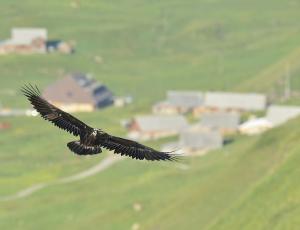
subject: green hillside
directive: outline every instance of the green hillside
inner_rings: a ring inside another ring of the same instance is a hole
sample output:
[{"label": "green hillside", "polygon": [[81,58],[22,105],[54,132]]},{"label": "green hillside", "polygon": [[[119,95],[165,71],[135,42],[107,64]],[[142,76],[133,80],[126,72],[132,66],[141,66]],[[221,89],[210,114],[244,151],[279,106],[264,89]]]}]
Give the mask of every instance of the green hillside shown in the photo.
[{"label": "green hillside", "polygon": [[[125,135],[125,131],[120,125],[120,120],[150,111],[152,103],[164,98],[167,89],[224,90],[267,93],[279,102],[283,91],[283,82],[288,64],[291,78],[291,87],[295,95],[288,103],[299,104],[300,76],[299,1],[262,0],[245,1],[229,0],[211,0],[161,1],[151,0],[98,1],[56,0],[45,2],[34,0],[23,2],[15,0],[1,0],[0,15],[6,20],[0,20],[0,41],[9,38],[11,27],[47,27],[51,39],[61,38],[76,43],[76,51],[74,55],[51,54],[47,55],[16,55],[0,56],[0,107],[28,108],[28,103],[18,90],[25,83],[31,82],[43,87],[69,72],[80,71],[91,73],[100,81],[104,82],[117,95],[133,95],[134,103],[126,108],[110,108],[91,113],[75,115],[96,127],[100,127],[117,135]],[[299,201],[300,193],[298,183],[300,158],[299,130],[300,119],[256,137],[237,137],[234,143],[219,151],[213,152],[203,157],[188,159],[188,169],[168,163],[145,163],[126,159],[117,163],[105,171],[87,179],[65,185],[53,185],[37,192],[28,197],[9,201],[1,201],[1,197],[8,196],[38,183],[51,183],[89,168],[100,162],[108,153],[84,158],[71,154],[65,145],[72,137],[36,117],[16,117],[12,118],[0,118],[0,122],[10,122],[11,130],[0,130],[0,229],[132,229],[133,224],[143,229],[297,229],[299,225]],[[158,148],[164,140],[147,144]],[[134,211],[134,203],[141,203],[141,211]],[[95,61],[96,57],[102,59],[101,63]]]},{"label": "green hillside", "polygon": [[[76,43],[76,54],[71,56],[58,54],[23,56],[12,55],[0,56],[1,82],[0,89],[16,91],[17,86],[29,81],[45,86],[68,71],[82,71],[91,73],[97,78],[107,84],[117,95],[130,94],[134,96],[140,109],[145,109],[153,102],[164,97],[165,89],[227,90],[273,92],[282,93],[280,83],[284,74],[286,63],[289,63],[294,91],[300,89],[298,82],[300,68],[299,63],[299,1],[255,0],[247,2],[235,0],[217,1],[198,0],[148,1],[132,0],[104,2],[100,1],[53,0],[46,3],[35,0],[30,0],[25,3],[15,0],[1,0],[0,14],[9,20],[0,20],[0,39],[9,38],[11,27],[44,27],[48,29],[50,39],[62,39]],[[0,102],[5,106],[25,105],[19,98],[3,93]],[[95,61],[96,55],[102,59],[102,64]]]},{"label": "green hillside", "polygon": [[[296,229],[299,225],[299,201],[300,188],[298,184],[300,159],[299,130],[300,120],[298,119],[283,127],[268,132],[264,135],[251,138],[243,138],[237,143],[227,147],[221,151],[217,151],[200,158],[193,158],[188,161],[189,168],[184,170],[175,165],[162,163],[157,164],[136,162],[131,160],[125,160],[120,162],[103,172],[85,180],[71,184],[53,186],[38,192],[29,197],[13,201],[2,202],[0,210],[0,229],[130,229],[134,223],[138,223],[142,229]],[[134,211],[133,205],[137,202],[143,207],[140,212]]]}]

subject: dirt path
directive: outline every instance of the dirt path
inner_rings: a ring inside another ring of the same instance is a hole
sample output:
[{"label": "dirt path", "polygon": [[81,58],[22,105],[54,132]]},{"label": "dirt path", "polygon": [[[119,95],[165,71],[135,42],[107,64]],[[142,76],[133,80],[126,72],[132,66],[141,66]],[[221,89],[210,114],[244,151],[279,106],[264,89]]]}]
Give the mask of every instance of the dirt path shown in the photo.
[{"label": "dirt path", "polygon": [[123,158],[116,156],[108,156],[108,157],[104,159],[96,165],[84,171],[69,177],[62,178],[56,181],[48,183],[40,183],[27,188],[20,191],[14,194],[6,196],[2,196],[0,197],[0,201],[7,201],[27,197],[38,191],[50,186],[60,184],[65,184],[70,183],[81,180],[94,175],[110,167],[110,166],[124,158]]}]

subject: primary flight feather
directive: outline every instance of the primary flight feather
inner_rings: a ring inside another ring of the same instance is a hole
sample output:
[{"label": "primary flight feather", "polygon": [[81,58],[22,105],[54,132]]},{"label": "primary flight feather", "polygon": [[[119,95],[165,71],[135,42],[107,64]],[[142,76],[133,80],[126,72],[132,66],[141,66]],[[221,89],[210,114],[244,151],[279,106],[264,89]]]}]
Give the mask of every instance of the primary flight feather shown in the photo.
[{"label": "primary flight feather", "polygon": [[178,155],[167,152],[161,152],[141,144],[137,142],[119,137],[113,136],[99,129],[92,128],[83,122],[53,105],[43,98],[38,88],[31,85],[25,85],[21,90],[33,106],[45,120],[52,122],[56,126],[74,135],[79,137],[79,140],[70,142],[67,145],[70,150],[75,153],[81,155],[90,155],[97,154],[102,152],[102,147],[122,155],[126,155],[134,159],[155,161],[164,160],[173,161],[178,159]]}]

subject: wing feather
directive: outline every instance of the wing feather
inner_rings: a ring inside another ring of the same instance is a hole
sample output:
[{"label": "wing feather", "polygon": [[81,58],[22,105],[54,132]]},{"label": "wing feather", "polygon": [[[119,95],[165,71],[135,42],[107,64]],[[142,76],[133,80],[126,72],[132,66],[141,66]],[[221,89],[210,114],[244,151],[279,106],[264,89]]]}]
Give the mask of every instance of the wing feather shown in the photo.
[{"label": "wing feather", "polygon": [[144,159],[152,161],[159,161],[161,160],[166,161],[164,160],[171,161],[176,161],[181,157],[177,154],[175,154],[171,152],[161,152],[146,146],[134,141],[114,136],[112,136],[106,133],[104,133],[100,145],[105,148],[111,150],[115,153],[128,156],[134,159],[144,160],[142,159]]},{"label": "wing feather", "polygon": [[25,85],[21,90],[23,93],[28,99],[33,106],[33,108],[37,110],[44,119],[51,122],[56,126],[76,136],[78,136],[82,134],[88,129],[92,129],[92,128],[76,118],[53,105],[41,97],[41,93],[37,87],[35,86],[29,85]]}]

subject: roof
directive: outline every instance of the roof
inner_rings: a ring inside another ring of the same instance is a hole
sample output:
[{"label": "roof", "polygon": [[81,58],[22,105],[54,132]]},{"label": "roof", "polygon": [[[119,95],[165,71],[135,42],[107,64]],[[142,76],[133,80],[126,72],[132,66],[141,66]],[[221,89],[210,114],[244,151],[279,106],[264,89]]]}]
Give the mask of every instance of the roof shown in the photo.
[{"label": "roof", "polygon": [[238,113],[218,112],[215,112],[211,113],[205,113],[201,115],[201,119],[200,124],[203,126],[213,128],[235,129],[237,129],[239,125],[240,121],[240,116]]},{"label": "roof", "polygon": [[203,105],[204,99],[204,95],[202,92],[196,91],[168,91],[167,94],[167,102],[172,105],[186,108],[190,109],[191,108]]},{"label": "roof", "polygon": [[214,107],[222,109],[237,109],[255,111],[259,110],[263,110],[265,109],[267,100],[266,101],[266,96],[262,94],[250,93],[240,93],[218,92],[207,92],[205,95],[205,106],[212,107]]},{"label": "roof", "polygon": [[223,139],[222,136],[219,131],[215,130],[205,129],[190,129],[181,133],[179,142],[179,146],[187,148],[200,149],[213,149],[222,147],[223,143]]},{"label": "roof", "polygon": [[149,131],[147,132],[156,131],[179,131],[187,128],[188,124],[186,120],[183,116],[177,115],[168,115],[170,116],[164,115],[166,116],[160,115],[148,115],[146,116],[139,116],[134,119],[137,124],[142,131]]},{"label": "roof", "polygon": [[72,73],[57,81],[51,85],[46,88],[43,93],[44,97],[52,101],[63,103],[87,103],[92,104],[97,107],[105,106],[112,103],[113,99],[113,95],[111,91],[104,85],[98,82],[93,79],[88,77],[84,74],[80,73]]},{"label": "roof", "polygon": [[266,118],[275,126],[280,125],[286,122],[291,119],[295,118],[298,116],[300,116],[300,107],[298,106],[285,106],[273,105],[268,108]]},{"label": "roof", "polygon": [[35,39],[41,38],[42,39],[47,40],[47,30],[44,28],[13,28],[11,31],[11,39],[7,41],[8,43],[13,44],[31,44],[31,42]]}]

